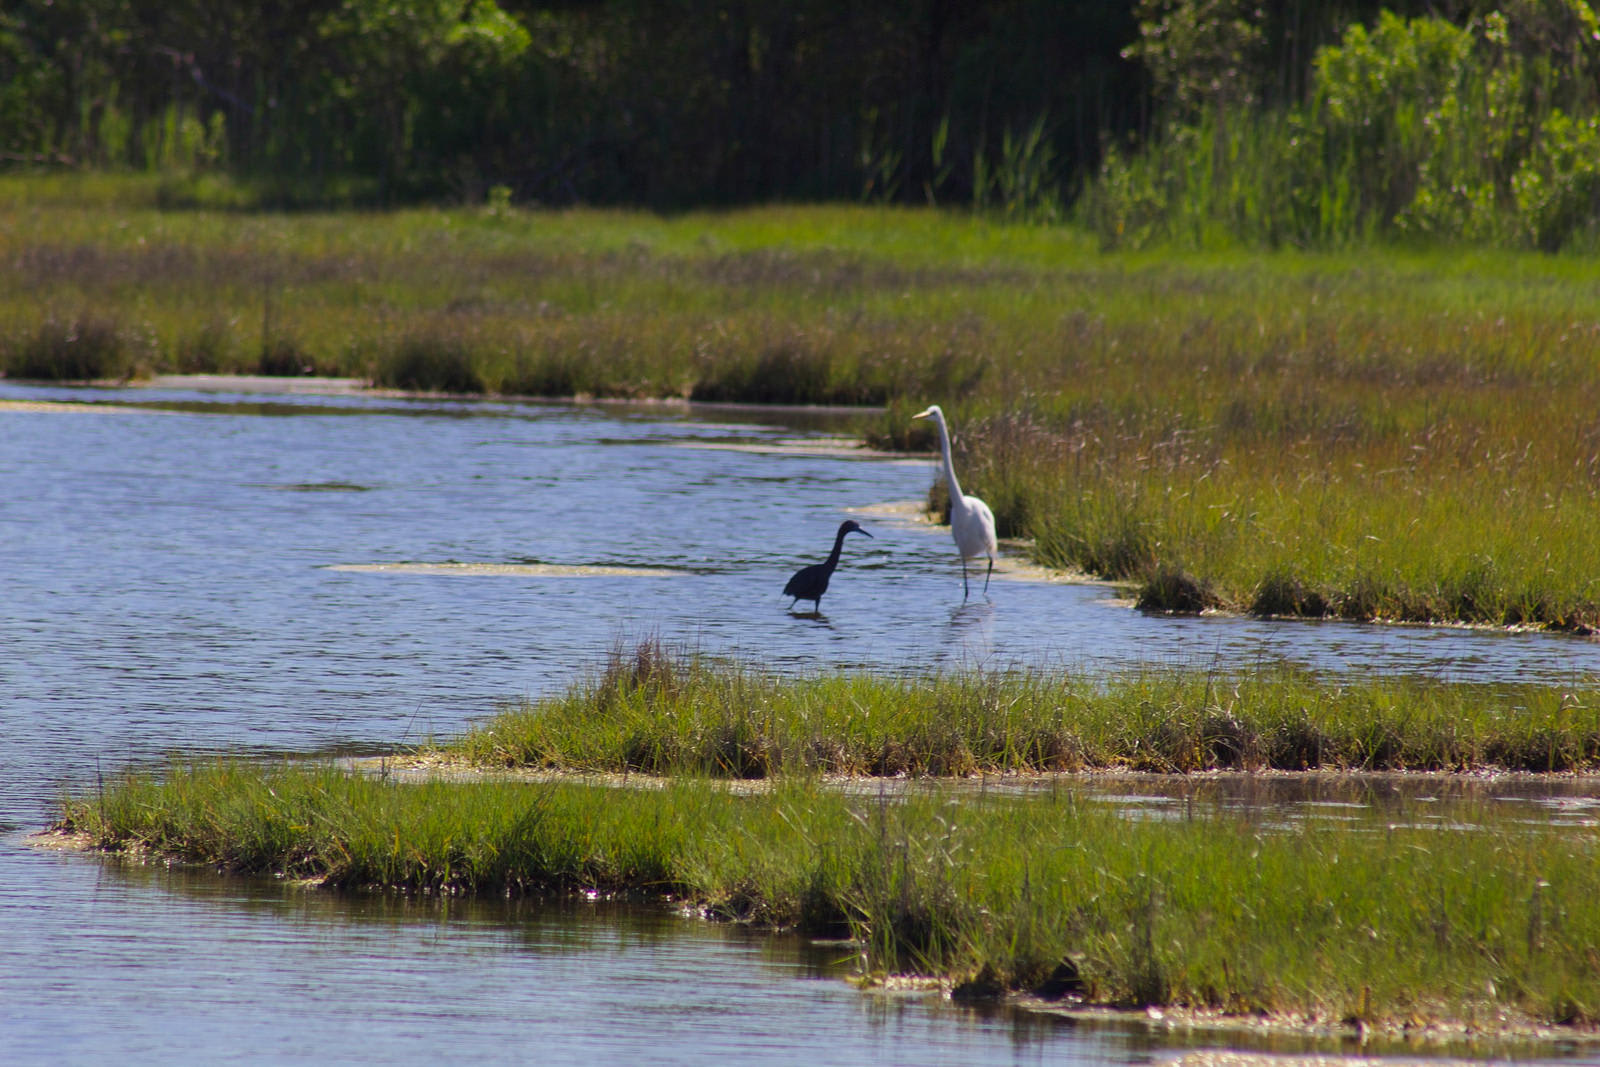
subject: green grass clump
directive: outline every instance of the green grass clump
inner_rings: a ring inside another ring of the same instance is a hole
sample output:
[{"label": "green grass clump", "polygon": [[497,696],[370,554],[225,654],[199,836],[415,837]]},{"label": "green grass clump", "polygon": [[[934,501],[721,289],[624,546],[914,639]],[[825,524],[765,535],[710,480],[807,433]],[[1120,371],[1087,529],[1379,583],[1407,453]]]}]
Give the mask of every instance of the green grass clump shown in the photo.
[{"label": "green grass clump", "polygon": [[116,321],[91,313],[85,313],[60,317],[47,317],[19,336],[0,338],[0,366],[16,377],[60,379],[74,381],[129,377],[135,369],[132,347]]},{"label": "green grass clump", "polygon": [[1220,675],[1174,668],[1101,681],[1066,671],[889,676],[835,673],[793,678],[666,653],[649,641],[627,654],[615,653],[602,675],[556,696],[512,706],[442,749],[442,754],[482,765],[749,778],[811,773],[890,776],[1126,769],[1167,773],[1213,770],[1496,770],[1567,772],[1600,770],[1600,688],[1591,683],[1568,686],[1489,686],[1378,678],[1332,681],[1281,669]]},{"label": "green grass clump", "polygon": [[1511,1015],[1547,1023],[1593,1025],[1600,1016],[1600,910],[1593,908],[1600,840],[1593,828],[1531,826],[1495,811],[1492,800],[1469,801],[1448,813],[1457,830],[1391,810],[1378,817],[1263,822],[1203,803],[1176,820],[1135,819],[1069,789],[1027,797],[907,789],[890,798],[851,797],[796,780],[750,796],[687,780],[649,789],[494,781],[399,783],[326,768],[216,763],[170,766],[162,775],[128,774],[93,796],[63,800],[60,825],[110,849],[144,848],[237,871],[319,879],[334,887],[498,894],[600,889],[691,902],[717,915],[858,940],[865,971],[944,975],[962,992],[1039,988],[1118,1006],[1179,1005],[1238,1013],[1291,1013],[1327,1021],[1444,1021],[1495,1028]]}]

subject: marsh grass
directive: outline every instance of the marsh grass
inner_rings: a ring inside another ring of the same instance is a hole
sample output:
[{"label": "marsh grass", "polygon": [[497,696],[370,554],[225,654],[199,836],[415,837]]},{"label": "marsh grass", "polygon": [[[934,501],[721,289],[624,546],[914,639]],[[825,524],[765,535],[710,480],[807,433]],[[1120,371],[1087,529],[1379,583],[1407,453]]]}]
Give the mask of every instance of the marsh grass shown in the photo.
[{"label": "marsh grass", "polygon": [[1110,679],[1037,671],[894,676],[832,673],[794,679],[674,653],[647,642],[630,652],[614,652],[606,670],[558,696],[511,705],[438,753],[482,766],[745,778],[795,774],[868,775],[958,775],[1118,769],[1170,773],[1216,770],[1406,770],[1574,772],[1600,770],[1600,689],[1589,683],[1566,686],[1490,686],[1391,679],[1332,681],[1285,670],[1210,672],[1192,669],[1152,670]]},{"label": "marsh grass", "polygon": [[115,321],[92,312],[47,317],[22,334],[0,339],[0,363],[14,376],[82,381],[130,376],[136,370],[132,347]]},{"label": "marsh grass", "polygon": [[1175,1005],[1245,1014],[1290,1013],[1331,1022],[1393,1023],[1442,1020],[1494,1030],[1511,1017],[1592,1026],[1600,1009],[1600,911],[1592,907],[1600,841],[1592,828],[1552,828],[1510,820],[1488,801],[1468,801],[1445,812],[1455,829],[1440,829],[1437,810],[1343,819],[1263,820],[1201,803],[1172,821],[1136,819],[1070,790],[1025,797],[906,788],[879,797],[846,795],[793,779],[756,795],[736,795],[705,781],[681,780],[652,790],[496,781],[402,783],[325,768],[221,762],[172,765],[160,774],[129,773],[94,796],[63,799],[60,825],[110,850],[143,849],[240,872],[318,879],[329,887],[437,893],[563,893],[589,889],[690,903],[718,916],[858,940],[865,972],[947,976],[967,997],[1018,988],[1119,1006]]},{"label": "marsh grass", "polygon": [[884,405],[876,444],[927,447],[909,416],[933,400],[950,414],[964,487],[991,503],[1003,535],[1029,538],[1040,561],[1127,583],[1146,607],[1592,630],[1600,626],[1600,541],[1585,535],[1600,504],[1600,265],[1579,257],[1368,247],[1342,253],[1100,253],[1093,235],[1068,227],[1012,226],[960,214],[889,209],[779,207],[666,218],[617,212],[464,209],[332,214],[160,209],[149,183],[91,180],[0,178],[0,365],[13,377],[108,377],[182,369],[348,374],[399,387],[442,391]]}]

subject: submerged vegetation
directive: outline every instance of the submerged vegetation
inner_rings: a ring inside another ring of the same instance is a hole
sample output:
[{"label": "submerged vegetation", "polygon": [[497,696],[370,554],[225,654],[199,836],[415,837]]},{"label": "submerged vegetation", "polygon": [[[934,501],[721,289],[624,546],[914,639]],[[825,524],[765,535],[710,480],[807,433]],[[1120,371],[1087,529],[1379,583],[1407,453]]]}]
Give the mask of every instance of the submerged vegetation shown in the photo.
[{"label": "submerged vegetation", "polygon": [[321,767],[276,767],[221,762],[171,766],[159,777],[133,773],[62,804],[62,826],[108,849],[148,849],[237,871],[317,879],[330,886],[452,893],[626,892],[692,904],[716,915],[856,940],[866,972],[947,976],[960,996],[993,996],[1011,988],[1117,1006],[1171,1005],[1243,1014],[1274,1013],[1333,1023],[1409,1026],[1444,1021],[1491,1033],[1518,1020],[1588,1026],[1598,1019],[1600,911],[1592,907],[1600,841],[1593,829],[1527,825],[1480,799],[1450,810],[1451,828],[1433,822],[1436,810],[1268,822],[1201,802],[1177,820],[1141,820],[1068,789],[1033,796],[951,795],[930,787],[855,798],[797,779],[742,797],[706,782],[680,781],[655,790],[489,781],[402,783]]}]

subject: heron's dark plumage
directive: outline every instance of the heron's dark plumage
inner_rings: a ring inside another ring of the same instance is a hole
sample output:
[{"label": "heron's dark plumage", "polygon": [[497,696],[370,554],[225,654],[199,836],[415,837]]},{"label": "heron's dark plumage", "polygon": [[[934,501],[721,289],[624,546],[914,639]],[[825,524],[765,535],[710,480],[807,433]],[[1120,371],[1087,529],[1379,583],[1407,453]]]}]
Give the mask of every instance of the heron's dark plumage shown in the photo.
[{"label": "heron's dark plumage", "polygon": [[825,562],[804,567],[794,574],[784,588],[783,593],[794,598],[794,602],[803,599],[813,600],[820,610],[820,599],[827,589],[831,575],[838,565],[844,539],[848,533],[857,532],[872,537],[870,533],[864,530],[854,520],[847,520],[841,524],[837,532],[832,550]]}]

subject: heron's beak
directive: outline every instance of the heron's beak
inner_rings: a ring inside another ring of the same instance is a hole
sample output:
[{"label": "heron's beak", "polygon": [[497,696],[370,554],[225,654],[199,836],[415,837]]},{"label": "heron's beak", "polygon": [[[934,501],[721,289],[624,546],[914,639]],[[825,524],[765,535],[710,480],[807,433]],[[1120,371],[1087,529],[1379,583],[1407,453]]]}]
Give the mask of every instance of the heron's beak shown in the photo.
[{"label": "heron's beak", "polygon": [[869,532],[864,529],[858,528],[853,532],[862,533],[870,538],[874,536]]},{"label": "heron's beak", "polygon": [[917,419],[931,417],[933,413],[931,406],[930,408],[912,416],[912,418]]}]

